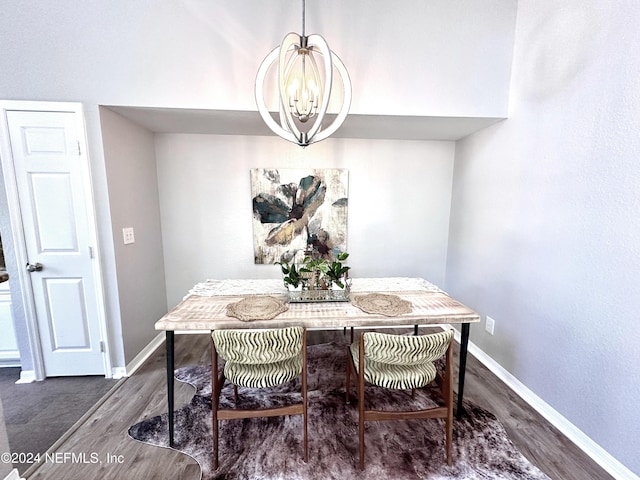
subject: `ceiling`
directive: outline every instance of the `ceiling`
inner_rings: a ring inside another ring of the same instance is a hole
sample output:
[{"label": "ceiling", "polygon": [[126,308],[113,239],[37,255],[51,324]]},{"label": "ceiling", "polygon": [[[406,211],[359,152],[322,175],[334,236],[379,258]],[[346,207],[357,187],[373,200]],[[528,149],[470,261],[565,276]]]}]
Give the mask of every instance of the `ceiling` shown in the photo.
[{"label": "ceiling", "polygon": [[[183,133],[233,135],[275,136],[264,123],[257,111],[242,111],[141,107],[105,105],[109,109],[155,133]],[[348,116],[343,124],[332,137],[339,138],[372,139],[429,140],[438,140],[455,141],[500,121],[505,118],[489,117],[450,117],[371,115],[353,114]]]}]

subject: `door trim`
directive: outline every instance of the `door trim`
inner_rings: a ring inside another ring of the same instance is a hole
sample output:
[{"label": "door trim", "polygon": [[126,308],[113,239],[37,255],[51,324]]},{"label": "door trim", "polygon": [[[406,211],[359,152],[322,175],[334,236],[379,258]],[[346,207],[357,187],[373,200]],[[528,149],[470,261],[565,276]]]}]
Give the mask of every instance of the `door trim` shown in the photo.
[{"label": "door trim", "polygon": [[[94,246],[92,265],[95,283],[96,304],[101,341],[104,346],[103,361],[105,378],[112,378],[112,365],[108,331],[106,321],[106,313],[100,247],[98,239],[93,190],[84,112],[82,104],[74,102],[48,102],[0,100],[0,156],[6,159],[2,164],[13,243],[18,266],[28,263],[22,218],[19,206],[19,199],[12,152],[10,143],[6,112],[11,111],[71,112],[75,114],[79,132],[83,132],[78,140],[85,171],[84,182],[90,238]],[[18,268],[17,275],[20,287],[35,377],[36,380],[44,380],[45,372],[33,293],[29,277],[25,268]]]}]

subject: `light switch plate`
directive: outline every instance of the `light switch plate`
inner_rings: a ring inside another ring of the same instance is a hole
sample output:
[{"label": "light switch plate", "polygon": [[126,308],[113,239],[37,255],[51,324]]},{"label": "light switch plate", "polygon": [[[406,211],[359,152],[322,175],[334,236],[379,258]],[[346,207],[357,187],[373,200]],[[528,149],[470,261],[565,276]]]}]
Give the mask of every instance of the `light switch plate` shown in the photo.
[{"label": "light switch plate", "polygon": [[490,316],[486,316],[486,320],[485,329],[490,335],[494,335],[495,324],[495,320],[491,317]]},{"label": "light switch plate", "polygon": [[122,229],[123,235],[124,244],[130,244],[135,243],[135,240],[134,231],[133,227],[127,227]]}]

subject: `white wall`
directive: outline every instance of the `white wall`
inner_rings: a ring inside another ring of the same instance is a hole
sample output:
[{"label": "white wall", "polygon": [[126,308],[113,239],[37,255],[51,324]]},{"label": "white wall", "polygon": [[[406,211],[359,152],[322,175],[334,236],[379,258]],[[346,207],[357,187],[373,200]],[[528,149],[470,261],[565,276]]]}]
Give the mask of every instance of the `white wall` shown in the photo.
[{"label": "white wall", "polygon": [[[113,105],[256,111],[252,86],[260,62],[288,31],[301,31],[301,4],[290,0],[215,2],[204,0],[111,0],[63,0],[55,2],[20,2],[0,0],[0,100],[81,101],[85,108],[105,291],[105,299],[114,366],[124,367],[123,328],[118,320],[120,305],[110,209],[98,105]],[[413,0],[391,3],[378,0],[324,1],[307,4],[307,31],[323,34],[347,66],[355,89],[351,113],[395,115],[505,117],[516,4],[515,0]],[[24,312],[16,312],[16,323],[24,324]],[[7,260],[10,271],[16,268],[12,260]]]},{"label": "white wall", "polygon": [[175,305],[195,283],[211,278],[279,278],[280,274],[276,265],[254,265],[252,231],[252,207],[249,171],[253,168],[346,168],[349,172],[349,194],[347,248],[350,254],[349,262],[354,276],[422,276],[438,284],[444,281],[454,149],[453,142],[437,142],[329,139],[304,149],[276,138],[210,135],[174,135],[156,135],[156,150],[169,308]]},{"label": "white wall", "polygon": [[640,475],[638,399],[640,395],[640,332],[637,325],[640,308],[640,161],[640,87],[640,44],[637,27],[640,21],[640,8],[626,3],[577,0],[557,1],[519,1],[509,119],[457,143],[446,288],[457,298],[496,320],[495,336],[487,335],[482,327],[472,329],[471,339],[518,379],[635,473]]},{"label": "white wall", "polygon": [[[289,0],[216,2],[204,0],[136,0],[63,0],[56,2],[20,2],[0,0],[0,100],[81,101],[85,108],[105,291],[105,299],[114,367],[124,367],[123,328],[119,321],[120,302],[111,216],[98,105],[116,105],[256,111],[252,86],[260,62],[288,31],[301,31],[301,4]],[[307,31],[323,34],[348,67],[354,86],[353,114],[503,117],[506,109],[516,1],[512,0],[448,0],[395,2],[325,0],[307,4]],[[16,312],[16,323],[24,324],[24,312]],[[15,262],[6,260],[11,272]]]},{"label": "white wall", "polygon": [[[257,69],[266,55],[280,43],[287,31],[301,32],[301,2],[289,0],[248,0],[222,1],[198,0],[65,0],[53,2],[23,2],[0,0],[1,23],[0,34],[0,99],[69,100],[91,104],[153,106],[256,111],[253,86]],[[347,66],[355,88],[351,113],[406,115],[505,117],[516,0],[404,0],[398,3],[379,0],[324,0],[307,2],[307,33],[321,33]]]},{"label": "white wall", "polygon": [[[155,322],[167,312],[165,278],[160,220],[158,188],[153,134],[119,115],[105,108],[100,108],[100,115],[112,226],[113,245],[115,250],[116,268],[122,337],[126,362],[130,362],[157,334],[153,328]],[[124,245],[122,230],[125,226],[134,228],[135,243]]]}]

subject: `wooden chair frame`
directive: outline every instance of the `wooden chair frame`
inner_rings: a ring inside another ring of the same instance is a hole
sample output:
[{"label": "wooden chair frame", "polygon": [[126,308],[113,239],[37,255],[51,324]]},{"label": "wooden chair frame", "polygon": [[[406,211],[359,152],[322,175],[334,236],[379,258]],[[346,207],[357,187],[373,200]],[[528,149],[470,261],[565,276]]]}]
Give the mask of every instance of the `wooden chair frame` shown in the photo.
[{"label": "wooden chair frame", "polygon": [[[210,334],[211,358],[212,391],[211,395],[212,405],[213,451],[213,466],[214,470],[218,468],[219,464],[218,444],[219,438],[218,421],[226,420],[293,415],[303,415],[304,461],[308,462],[308,430],[307,426],[308,420],[307,379],[307,359],[306,350],[307,342],[306,329],[303,329],[301,387],[302,403],[281,407],[249,410],[239,409],[219,409],[220,395],[226,379],[223,370],[218,377],[218,356],[212,336]],[[234,383],[234,402],[238,401],[238,392],[237,387]]]},{"label": "wooden chair frame", "polygon": [[[352,374],[356,381],[358,406],[359,440],[359,469],[364,471],[365,447],[365,422],[372,421],[445,418],[446,452],[447,465],[452,465],[452,455],[451,450],[453,426],[453,340],[451,340],[445,354],[446,362],[444,376],[439,371],[435,380],[440,388],[445,404],[446,405],[422,410],[386,411],[365,409],[365,389],[364,366],[365,351],[364,342],[364,333],[359,336],[359,363],[357,373],[349,348],[347,349],[346,390],[346,402],[350,403],[350,384]],[[414,398],[415,388],[410,395]]]}]

